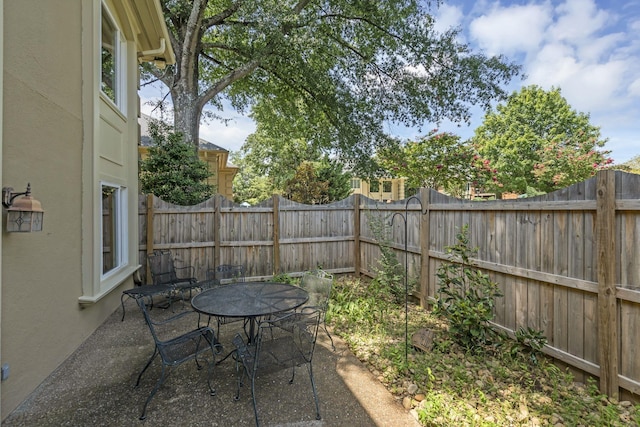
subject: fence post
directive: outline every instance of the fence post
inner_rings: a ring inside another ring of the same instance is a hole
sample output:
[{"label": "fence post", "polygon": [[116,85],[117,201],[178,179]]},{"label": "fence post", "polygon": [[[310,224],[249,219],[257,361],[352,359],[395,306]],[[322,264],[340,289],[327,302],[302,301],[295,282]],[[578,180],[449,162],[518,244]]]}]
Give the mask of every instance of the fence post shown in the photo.
[{"label": "fence post", "polygon": [[605,170],[597,173],[597,197],[596,231],[598,292],[598,328],[600,379],[600,391],[617,400],[619,392],[618,369],[618,331],[617,314],[615,234],[616,230],[615,217],[615,170]]},{"label": "fence post", "polygon": [[279,209],[279,197],[276,193],[272,196],[273,200],[273,265],[273,276],[278,275],[280,271],[280,251],[279,238],[280,232]]},{"label": "fence post", "polygon": [[360,229],[361,225],[360,220],[360,194],[355,194],[353,199],[354,203],[354,254],[353,252],[354,260],[354,268],[356,277],[360,277],[361,271],[361,264],[360,241]]},{"label": "fence post", "polygon": [[428,305],[430,269],[429,268],[430,263],[429,252],[430,230],[430,189],[424,187],[420,189],[420,196],[423,212],[421,212],[420,239],[421,268],[420,279],[420,306],[425,307]]},{"label": "fence post", "polygon": [[[147,229],[146,242],[146,249],[147,261],[149,255],[153,252],[154,248],[154,207],[153,203],[154,199],[154,194],[148,194],[146,198],[146,220],[147,224],[146,231]],[[152,284],[151,277],[150,265],[146,260],[146,275],[145,280],[147,284]]]}]

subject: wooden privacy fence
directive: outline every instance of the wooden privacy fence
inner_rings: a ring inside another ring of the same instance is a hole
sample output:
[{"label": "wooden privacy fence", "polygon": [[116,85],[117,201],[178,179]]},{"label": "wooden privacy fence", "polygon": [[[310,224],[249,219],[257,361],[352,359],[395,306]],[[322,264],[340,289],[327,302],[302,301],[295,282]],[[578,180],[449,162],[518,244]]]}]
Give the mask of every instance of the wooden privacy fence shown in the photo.
[{"label": "wooden privacy fence", "polygon": [[147,250],[168,249],[174,253],[179,263],[193,265],[199,278],[203,278],[207,268],[224,263],[241,263],[247,267],[249,277],[261,279],[280,273],[295,275],[318,266],[335,273],[354,273],[374,276],[380,257],[375,224],[384,224],[391,245],[403,265],[407,264],[409,281],[417,283],[415,294],[425,306],[437,293],[436,271],[443,262],[447,262],[446,247],[455,244],[455,236],[464,224],[469,224],[471,246],[478,249],[474,262],[499,285],[504,295],[496,300],[495,325],[512,335],[521,326],[543,331],[548,341],[544,352],[572,367],[578,376],[591,375],[600,378],[600,390],[617,398],[620,390],[640,396],[640,254],[640,176],[616,171],[601,171],[597,176],[579,184],[539,197],[504,201],[468,201],[452,198],[429,189],[422,189],[419,195],[402,201],[383,203],[355,195],[334,204],[311,206],[296,203],[277,196],[257,206],[244,208],[218,196],[196,206],[182,207],[169,204],[151,196],[140,196],[140,260],[144,264]]}]

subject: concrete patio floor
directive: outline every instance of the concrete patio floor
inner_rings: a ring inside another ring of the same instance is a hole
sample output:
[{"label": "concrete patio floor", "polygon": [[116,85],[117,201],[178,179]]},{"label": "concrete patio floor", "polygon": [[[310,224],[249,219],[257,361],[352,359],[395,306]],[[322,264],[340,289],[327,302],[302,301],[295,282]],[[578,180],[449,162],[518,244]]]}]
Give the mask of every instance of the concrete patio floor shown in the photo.
[{"label": "concrete patio floor", "polygon": [[[138,374],[153,350],[153,340],[134,301],[126,302],[126,319],[121,323],[121,310],[116,310],[95,333],[52,374],[14,411],[3,421],[2,426],[133,426],[137,425],[194,426],[255,426],[250,388],[243,386],[239,401],[234,400],[236,385],[235,363],[230,357],[215,368],[214,380],[217,396],[210,396],[206,383],[206,369],[198,371],[193,363],[186,363],[174,369],[149,405],[145,422],[138,420],[144,402],[160,374],[160,362],[156,360],[143,377],[140,387],[133,387]],[[337,351],[333,353],[327,336],[321,331],[314,359],[314,373],[319,397],[322,420],[315,420],[315,411],[309,378],[304,369],[299,370],[294,383],[290,386],[287,372],[275,373],[256,382],[256,392],[261,423],[265,426],[364,426],[417,427],[418,423],[370,372],[357,360],[340,339],[334,336]],[[240,323],[232,323],[222,327],[221,340],[226,352],[232,350],[231,338]]]}]

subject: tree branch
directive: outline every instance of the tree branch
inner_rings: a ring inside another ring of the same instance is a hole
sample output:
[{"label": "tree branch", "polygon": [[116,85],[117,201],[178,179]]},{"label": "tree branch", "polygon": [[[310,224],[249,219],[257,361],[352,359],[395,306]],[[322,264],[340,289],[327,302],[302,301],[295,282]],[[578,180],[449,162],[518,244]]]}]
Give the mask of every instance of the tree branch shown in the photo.
[{"label": "tree branch", "polygon": [[262,58],[251,61],[233,70],[219,80],[198,97],[198,104],[201,111],[206,103],[233,83],[247,76],[257,69],[262,59]]},{"label": "tree branch", "polygon": [[239,9],[245,2],[244,0],[241,0],[234,3],[228,8],[217,14],[202,21],[203,28],[210,28],[214,26],[219,25],[225,22],[227,18],[228,18],[238,11]]}]

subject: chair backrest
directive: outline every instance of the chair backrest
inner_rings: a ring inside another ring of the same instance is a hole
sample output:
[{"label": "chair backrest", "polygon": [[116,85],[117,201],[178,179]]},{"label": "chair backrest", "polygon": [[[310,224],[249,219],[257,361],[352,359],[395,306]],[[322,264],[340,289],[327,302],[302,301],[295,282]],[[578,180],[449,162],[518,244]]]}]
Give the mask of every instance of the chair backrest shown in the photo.
[{"label": "chair backrest", "polygon": [[312,362],[321,316],[321,312],[316,309],[305,309],[298,312],[292,312],[279,318],[260,321],[256,349],[256,359],[254,363],[254,370],[269,371],[291,368]]},{"label": "chair backrest", "polygon": [[136,297],[137,302],[156,344],[161,345],[165,342],[170,340],[176,336],[176,321],[186,316],[194,316],[194,324],[197,324],[198,314],[190,310],[186,310],[176,313],[169,310],[158,309],[150,310],[147,306],[145,298],[140,297]]},{"label": "chair backrest", "polygon": [[163,284],[170,284],[174,283],[178,280],[172,255],[170,251],[163,251],[157,250],[148,256],[148,260],[153,282],[154,285]]},{"label": "chair backrest", "polygon": [[213,278],[221,282],[245,282],[245,269],[244,265],[225,264],[221,264],[213,269]]},{"label": "chair backrest", "polygon": [[325,271],[317,269],[319,270],[316,270],[305,272],[300,281],[300,286],[308,292],[309,298],[304,307],[315,307],[324,312],[327,308],[333,284],[333,276]]}]

